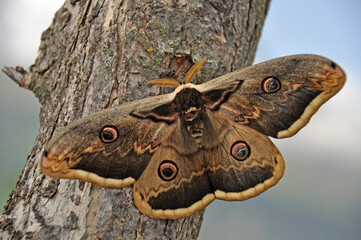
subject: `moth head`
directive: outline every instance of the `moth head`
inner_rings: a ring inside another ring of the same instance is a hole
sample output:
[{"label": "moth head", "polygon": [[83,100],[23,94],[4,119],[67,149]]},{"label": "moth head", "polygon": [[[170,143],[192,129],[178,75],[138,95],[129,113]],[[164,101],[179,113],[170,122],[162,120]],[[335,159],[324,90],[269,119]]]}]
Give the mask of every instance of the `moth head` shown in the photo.
[{"label": "moth head", "polygon": [[184,87],[182,90],[177,93],[173,101],[174,105],[175,103],[175,108],[176,112],[183,113],[188,113],[193,110],[196,109],[200,109],[205,103],[201,93],[196,89],[192,87]]}]

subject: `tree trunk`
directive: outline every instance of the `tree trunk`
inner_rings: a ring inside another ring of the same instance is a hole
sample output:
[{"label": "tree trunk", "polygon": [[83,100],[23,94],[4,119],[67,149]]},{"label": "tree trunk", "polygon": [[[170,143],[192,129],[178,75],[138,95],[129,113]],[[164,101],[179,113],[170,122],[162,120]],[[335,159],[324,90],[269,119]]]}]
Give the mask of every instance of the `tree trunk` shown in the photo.
[{"label": "tree trunk", "polygon": [[148,80],[159,78],[168,78],[183,79],[189,67],[204,56],[208,56],[201,73],[203,80],[208,80],[248,65],[252,62],[270,0],[214,1],[160,1],[68,0],[56,14],[50,27],[42,34],[39,54],[34,65],[27,72],[20,68],[5,67],[4,71],[21,86],[32,90],[42,105],[40,115],[40,129],[33,148],[23,171],[2,212],[0,226],[1,239],[194,239],[198,237],[204,211],[199,212],[190,217],[177,220],[155,220],[141,214],[135,207],[132,200],[132,188],[118,189],[108,189],[76,180],[57,180],[45,176],[39,171],[38,163],[44,146],[51,137],[55,129],[92,112],[151,95],[159,94],[159,88],[143,84]]}]

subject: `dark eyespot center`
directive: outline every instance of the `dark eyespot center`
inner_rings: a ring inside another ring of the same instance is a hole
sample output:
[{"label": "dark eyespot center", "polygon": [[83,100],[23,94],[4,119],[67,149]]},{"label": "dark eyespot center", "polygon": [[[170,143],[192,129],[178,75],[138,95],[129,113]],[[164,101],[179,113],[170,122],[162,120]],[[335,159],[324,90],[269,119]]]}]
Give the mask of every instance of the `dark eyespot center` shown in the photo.
[{"label": "dark eyespot center", "polygon": [[174,172],[175,171],[171,168],[165,168],[162,170],[162,174],[166,177],[168,178],[172,176]]},{"label": "dark eyespot center", "polygon": [[113,126],[106,126],[101,130],[100,135],[100,139],[105,143],[109,143],[115,141],[118,137],[118,130]]},{"label": "dark eyespot center", "polygon": [[178,172],[178,168],[176,164],[174,162],[166,160],[167,161],[164,161],[159,165],[158,174],[161,179],[165,181],[169,181],[173,180],[176,176]]},{"label": "dark eyespot center", "polygon": [[273,77],[266,77],[262,82],[262,88],[265,93],[273,93],[278,91],[281,87],[281,83],[277,78]]},{"label": "dark eyespot center", "polygon": [[331,63],[330,64],[333,69],[336,69],[337,65],[335,62],[331,61]]},{"label": "dark eyespot center", "polygon": [[238,141],[234,143],[231,148],[231,153],[232,157],[239,161],[243,161],[247,159],[248,158],[250,154],[250,149],[246,142],[240,141]]},{"label": "dark eyespot center", "polygon": [[104,139],[109,141],[113,139],[114,137],[113,133],[109,131],[105,132],[103,132],[103,137]]},{"label": "dark eyespot center", "polygon": [[238,147],[235,151],[235,153],[238,157],[243,158],[247,153],[247,147]]}]

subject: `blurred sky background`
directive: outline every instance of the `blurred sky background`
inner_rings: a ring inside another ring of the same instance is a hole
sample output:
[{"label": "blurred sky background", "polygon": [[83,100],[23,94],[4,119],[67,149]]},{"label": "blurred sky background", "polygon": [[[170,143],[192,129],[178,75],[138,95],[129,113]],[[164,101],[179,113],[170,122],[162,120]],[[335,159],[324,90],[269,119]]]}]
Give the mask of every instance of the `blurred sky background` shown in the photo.
[{"label": "blurred sky background", "polygon": [[[281,56],[302,53],[318,54],[329,58],[338,63],[346,72],[348,78],[345,87],[318,112],[307,126],[292,138],[274,141],[282,153],[286,163],[286,172],[279,184],[258,197],[242,202],[215,201],[207,208],[199,239],[232,239],[253,240],[262,239],[325,240],[357,240],[361,239],[361,80],[361,0],[293,0],[272,0],[258,48],[255,63]],[[15,184],[33,145],[39,126],[38,116],[40,105],[30,91],[20,88],[1,72],[0,77],[0,207],[2,207]],[[35,61],[42,31],[50,25],[55,11],[61,7],[63,0],[0,0],[0,66],[22,66],[26,69]]]}]

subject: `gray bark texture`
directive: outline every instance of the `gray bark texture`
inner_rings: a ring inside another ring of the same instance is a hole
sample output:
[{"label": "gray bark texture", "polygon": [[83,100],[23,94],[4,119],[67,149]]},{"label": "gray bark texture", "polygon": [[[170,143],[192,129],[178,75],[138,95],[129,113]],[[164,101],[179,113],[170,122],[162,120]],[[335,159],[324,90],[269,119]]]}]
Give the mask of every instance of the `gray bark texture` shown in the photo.
[{"label": "gray bark texture", "polygon": [[160,220],[152,219],[140,213],[135,207],[132,200],[132,188],[118,189],[108,189],[76,180],[59,180],[44,176],[39,169],[38,163],[45,144],[51,137],[55,129],[93,112],[129,101],[161,93],[159,87],[144,84],[148,80],[159,78],[171,78],[182,80],[189,68],[206,55],[207,59],[201,71],[201,78],[205,81],[246,66],[252,63],[263,24],[269,5],[269,0],[243,0],[239,1],[225,0],[158,1],[144,0],[133,1],[99,0],[67,0],[56,14],[50,27],[42,34],[38,57],[33,65],[26,71],[22,68],[5,67],[3,70],[19,85],[32,91],[42,104],[40,115],[40,129],[24,169],[4,208],[0,218],[0,238],[5,239],[197,239],[201,225],[204,209],[190,217],[176,220]]}]

